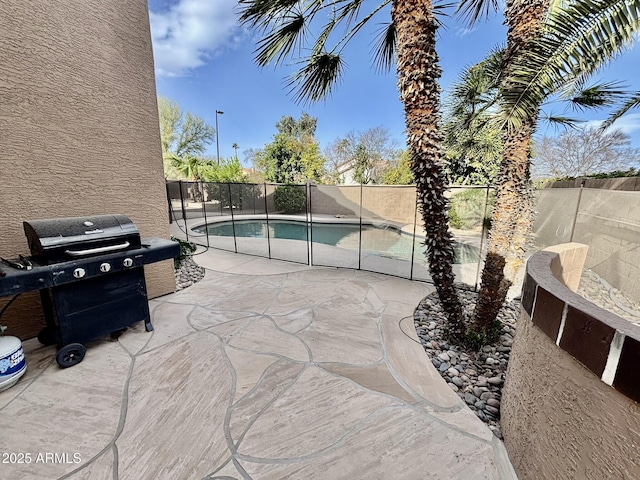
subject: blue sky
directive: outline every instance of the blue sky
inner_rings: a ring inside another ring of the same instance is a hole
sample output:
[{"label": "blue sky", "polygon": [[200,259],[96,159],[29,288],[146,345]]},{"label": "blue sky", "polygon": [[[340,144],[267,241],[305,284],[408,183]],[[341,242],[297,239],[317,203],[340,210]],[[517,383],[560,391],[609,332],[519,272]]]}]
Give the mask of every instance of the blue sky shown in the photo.
[{"label": "blue sky", "polygon": [[[371,68],[371,46],[379,25],[389,20],[388,8],[372,21],[370,30],[363,32],[345,51],[346,73],[333,96],[321,104],[297,105],[285,86],[287,75],[295,70],[295,65],[261,68],[254,65],[253,54],[257,38],[253,33],[240,27],[237,22],[236,0],[149,0],[149,5],[156,71],[157,92],[178,102],[184,110],[203,117],[209,124],[215,125],[215,110],[224,111],[218,116],[220,152],[221,158],[234,155],[233,143],[238,143],[240,159],[244,150],[261,148],[273,138],[276,122],[284,115],[299,116],[303,110],[318,118],[316,135],[322,148],[351,131],[361,131],[378,126],[386,127],[399,145],[404,146],[404,120],[394,73],[378,74]],[[471,30],[455,19],[443,19],[447,27],[439,31],[438,48],[443,75],[440,82],[444,91],[457,78],[461,69],[482,59],[490,49],[504,41],[506,31],[499,14],[491,19],[480,23]],[[594,78],[623,80],[631,89],[640,90],[637,67],[640,63],[640,47],[636,46]],[[640,112],[636,109],[615,125],[631,135],[633,145],[640,148]],[[605,117],[606,112],[570,113],[593,123]],[[207,154],[215,158],[216,148],[215,142],[209,146]],[[556,130],[547,130],[548,135],[558,134]],[[555,107],[556,113],[560,113],[560,107]]]}]

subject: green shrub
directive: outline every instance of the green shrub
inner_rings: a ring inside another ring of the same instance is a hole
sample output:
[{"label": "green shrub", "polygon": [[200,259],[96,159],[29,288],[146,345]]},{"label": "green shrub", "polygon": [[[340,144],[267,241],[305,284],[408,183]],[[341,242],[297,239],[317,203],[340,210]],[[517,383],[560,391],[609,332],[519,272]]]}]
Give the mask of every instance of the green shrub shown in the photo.
[{"label": "green shrub", "polygon": [[306,205],[307,201],[304,186],[288,185],[276,187],[274,194],[274,201],[276,210],[286,213],[299,213],[306,210]]},{"label": "green shrub", "polygon": [[174,258],[174,268],[178,269],[182,260],[187,259],[185,258],[190,258],[195,251],[197,247],[194,243],[188,242],[172,236],[171,240],[178,242],[180,246],[180,252],[178,257]]},{"label": "green shrub", "polygon": [[451,227],[458,229],[467,230],[481,226],[484,223],[487,227],[490,221],[491,208],[495,200],[494,192],[490,192],[489,199],[489,206],[486,210],[487,214],[487,218],[484,217],[485,209],[486,189],[475,188],[477,189],[466,189],[454,194],[450,200],[450,208],[448,212]]}]

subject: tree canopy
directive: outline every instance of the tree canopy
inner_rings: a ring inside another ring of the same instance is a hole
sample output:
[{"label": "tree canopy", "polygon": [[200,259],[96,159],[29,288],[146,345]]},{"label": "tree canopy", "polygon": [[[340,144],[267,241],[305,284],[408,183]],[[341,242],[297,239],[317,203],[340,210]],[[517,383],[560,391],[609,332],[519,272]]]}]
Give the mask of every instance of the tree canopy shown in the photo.
[{"label": "tree canopy", "polygon": [[253,153],[256,167],[261,170],[266,181],[278,183],[301,183],[307,180],[321,182],[324,176],[324,162],[315,134],[317,119],[303,112],[301,117],[297,120],[290,116],[284,116],[275,124],[278,131],[271,143],[266,144],[264,148]]},{"label": "tree canopy", "polygon": [[611,132],[604,132],[598,128],[592,127],[566,130],[556,137],[544,136],[534,142],[534,171],[536,177],[545,178],[580,177],[600,172],[621,171],[640,166],[640,149],[630,148],[630,137],[619,130]]},{"label": "tree canopy", "polygon": [[399,153],[396,142],[392,140],[388,129],[382,126],[378,126],[361,131],[351,131],[344,137],[338,138],[325,149],[325,157],[327,161],[330,178],[336,183],[342,183],[344,171],[351,171],[355,182],[365,184],[382,182],[381,176],[390,163],[395,160]]},{"label": "tree canopy", "polygon": [[215,129],[207,124],[201,117],[182,111],[181,107],[174,101],[166,97],[158,96],[158,107],[162,152],[165,177],[175,179],[181,176],[189,180],[195,180],[200,179],[198,172],[198,166],[201,161],[200,157],[204,153],[206,146],[212,143],[215,137]]}]

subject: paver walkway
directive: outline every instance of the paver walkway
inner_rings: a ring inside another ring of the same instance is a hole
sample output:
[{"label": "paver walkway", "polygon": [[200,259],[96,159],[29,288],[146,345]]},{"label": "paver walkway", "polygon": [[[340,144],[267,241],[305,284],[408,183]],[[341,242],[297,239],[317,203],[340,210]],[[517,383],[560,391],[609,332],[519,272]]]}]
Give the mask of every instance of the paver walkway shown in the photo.
[{"label": "paver walkway", "polygon": [[[117,341],[105,340],[90,345],[84,362],[63,371],[53,362],[54,348],[38,347],[36,340],[25,342],[29,370],[19,384],[0,394],[0,453],[30,453],[31,463],[2,462],[0,478],[143,479],[453,479],[493,479],[514,477],[502,444],[461,402],[435,371],[417,340],[411,315],[419,300],[429,292],[429,285],[387,276],[346,269],[315,268],[210,250],[196,259],[209,269],[203,281],[185,290],[150,302],[155,332],[145,333],[142,323],[127,331]],[[45,463],[42,453],[58,454]]]}]

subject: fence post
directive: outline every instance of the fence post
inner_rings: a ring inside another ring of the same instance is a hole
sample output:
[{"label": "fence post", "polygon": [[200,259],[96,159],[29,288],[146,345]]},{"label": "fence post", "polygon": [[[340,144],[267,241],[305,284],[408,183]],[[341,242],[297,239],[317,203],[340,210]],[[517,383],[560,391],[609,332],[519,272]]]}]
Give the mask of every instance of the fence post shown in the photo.
[{"label": "fence post", "polygon": [[585,183],[584,177],[581,181],[580,189],[577,203],[573,221],[572,226],[570,238],[570,242],[574,242],[573,241],[577,219],[579,212],[580,205],[584,187]]},{"label": "fence post", "polygon": [[231,189],[231,184],[227,182],[229,197],[229,205],[232,221],[232,226],[234,243],[234,247],[235,253],[238,253],[237,248],[237,243],[235,225],[234,215],[232,202]]},{"label": "fence post", "polygon": [[358,255],[358,270],[361,270],[361,264],[362,242],[362,214],[363,192],[363,185],[364,184],[360,183],[360,187],[359,216],[359,232]]},{"label": "fence post", "polygon": [[411,259],[410,268],[410,280],[413,280],[413,276],[415,256],[416,233],[417,227],[417,223],[418,201],[418,195],[416,191],[414,215],[413,235],[412,240]]},{"label": "fence post", "polygon": [[478,256],[477,265],[477,269],[475,278],[474,291],[478,292],[477,291],[478,283],[480,272],[480,267],[482,260],[482,253],[484,245],[484,238],[486,231],[485,218],[486,220],[489,201],[489,197],[490,187],[488,184],[486,187],[485,202],[485,206],[482,219],[481,237],[480,244],[480,251]]},{"label": "fence post", "polygon": [[184,201],[183,188],[183,184],[182,180],[179,180],[179,187],[181,204],[181,208],[185,227],[185,233],[187,242],[189,239],[187,223],[186,213]]},{"label": "fence post", "polygon": [[171,200],[169,183],[165,178],[165,183],[166,191],[168,206],[169,224],[171,225],[173,222],[173,210]]},{"label": "fence post", "polygon": [[308,210],[309,214],[308,219],[307,236],[307,240],[309,260],[309,265],[313,267],[313,221],[312,204],[312,200],[311,191],[309,188],[308,203]]},{"label": "fence post", "polygon": [[268,249],[268,258],[271,259],[271,250],[270,239],[269,218],[268,210],[267,193],[267,185],[265,181],[263,185],[264,187],[264,202],[265,206],[266,228],[267,233]]},{"label": "fence post", "polygon": [[208,223],[206,209],[206,204],[204,195],[205,193],[205,189],[204,184],[201,180],[201,184],[203,199],[202,204],[203,214],[205,222],[205,229],[207,248],[209,248],[210,247],[209,238]]}]

